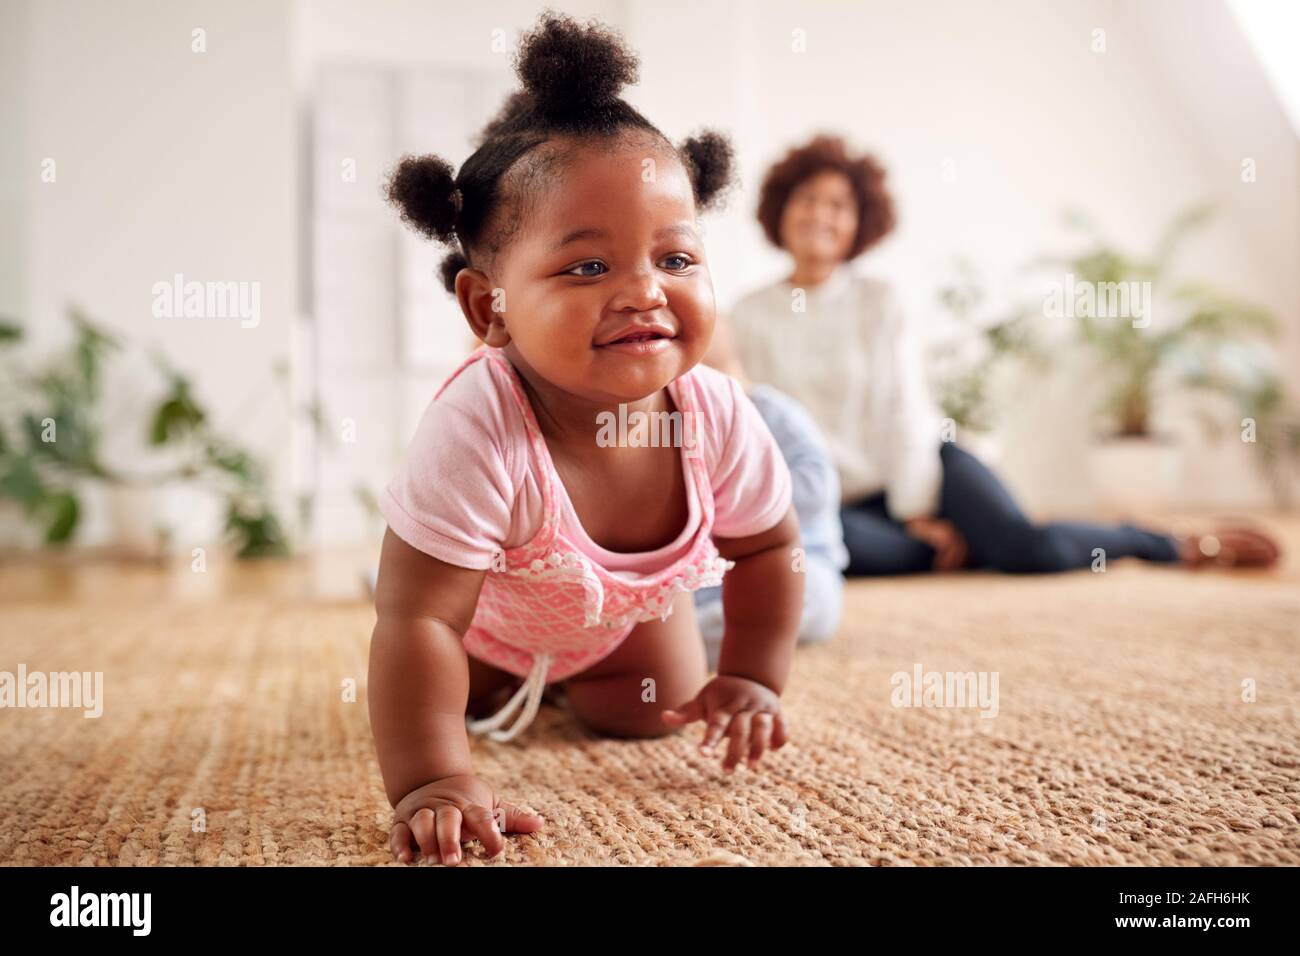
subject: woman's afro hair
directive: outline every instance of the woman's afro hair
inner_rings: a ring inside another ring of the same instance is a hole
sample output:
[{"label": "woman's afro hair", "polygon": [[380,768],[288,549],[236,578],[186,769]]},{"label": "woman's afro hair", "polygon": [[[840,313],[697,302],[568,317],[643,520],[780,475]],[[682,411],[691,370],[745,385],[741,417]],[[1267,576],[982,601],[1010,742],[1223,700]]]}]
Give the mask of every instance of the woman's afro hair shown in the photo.
[{"label": "woman's afro hair", "polygon": [[[519,215],[495,215],[504,206],[518,206],[522,187],[506,174],[530,151],[551,139],[612,137],[626,130],[639,130],[668,143],[662,132],[619,96],[623,88],[637,81],[639,60],[618,35],[595,21],[584,24],[547,10],[535,28],[522,37],[512,65],[523,87],[509,96],[498,113],[481,131],[474,152],[457,171],[445,160],[435,155],[403,156],[388,178],[387,197],[410,227],[428,239],[455,246],[439,268],[444,286],[454,293],[456,275],[481,251],[490,257],[510,236],[509,220],[518,221]],[[691,180],[697,207],[702,211],[717,206],[732,185],[735,162],[730,142],[720,132],[704,131],[685,140],[676,150]],[[537,162],[533,174],[547,166]]]},{"label": "woman's afro hair", "polygon": [[884,238],[895,226],[896,218],[893,200],[885,186],[886,170],[869,154],[853,155],[842,138],[830,135],[818,135],[809,142],[792,149],[768,170],[760,190],[757,218],[770,242],[781,249],[780,226],[786,204],[797,187],[820,173],[828,171],[841,173],[849,182],[857,202],[858,216],[857,230],[846,260],[853,259]]}]

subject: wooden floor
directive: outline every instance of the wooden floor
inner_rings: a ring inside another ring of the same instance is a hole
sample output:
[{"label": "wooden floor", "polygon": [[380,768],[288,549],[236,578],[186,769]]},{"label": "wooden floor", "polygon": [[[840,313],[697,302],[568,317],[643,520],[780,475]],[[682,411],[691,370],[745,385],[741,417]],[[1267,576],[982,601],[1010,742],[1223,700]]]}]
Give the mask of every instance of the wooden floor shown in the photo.
[{"label": "wooden floor", "polygon": [[[496,864],[697,864],[703,862],[823,864],[1300,864],[1300,523],[1269,520],[1288,545],[1285,565],[1271,574],[1195,573],[1116,562],[1105,572],[1026,578],[974,574],[856,582],[849,589],[844,624],[832,644],[801,649],[785,700],[794,740],[759,771],[727,776],[694,750],[697,729],[659,741],[620,742],[594,738],[558,708],[546,707],[520,744],[475,743],[476,767],[505,795],[545,814],[547,831],[514,841]],[[241,564],[215,558],[198,574],[185,561],[164,567],[81,558],[0,561],[0,671],[90,671],[104,674],[103,716],[49,708],[0,711],[0,862],[51,864],[382,864],[388,819],[366,718],[366,653],[373,612],[364,597],[365,553],[337,553],[306,560]],[[893,707],[893,677],[920,665],[925,671],[998,673],[1001,700],[994,718],[969,709]]]}]

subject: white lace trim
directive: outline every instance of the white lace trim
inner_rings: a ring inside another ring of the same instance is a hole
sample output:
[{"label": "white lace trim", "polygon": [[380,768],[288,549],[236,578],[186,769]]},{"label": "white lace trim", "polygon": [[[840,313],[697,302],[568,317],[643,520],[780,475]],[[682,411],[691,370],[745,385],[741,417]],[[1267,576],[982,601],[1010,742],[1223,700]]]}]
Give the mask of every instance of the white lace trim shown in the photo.
[{"label": "white lace trim", "polygon": [[639,606],[617,616],[600,614],[604,601],[604,588],[586,556],[574,551],[553,551],[544,558],[536,558],[526,566],[505,570],[507,575],[533,581],[540,581],[576,576],[591,585],[587,590],[594,594],[594,610],[589,604],[584,620],[588,627],[599,625],[612,629],[657,618],[665,620],[670,616],[675,598],[682,592],[720,585],[724,574],[734,566],[733,562],[718,556],[696,563],[658,587],[654,593],[639,602]]},{"label": "white lace trim", "polygon": [[616,617],[607,618],[603,622],[607,627],[616,628],[629,624],[657,619],[666,620],[672,613],[674,600],[680,593],[693,591],[703,587],[720,585],[725,572],[734,567],[734,563],[718,556],[687,568],[683,574],[674,577],[658,588],[654,594],[640,602],[640,606]]},{"label": "white lace trim", "polygon": [[504,573],[535,579],[551,578],[575,571],[587,571],[591,563],[582,555],[573,551],[563,552],[553,551],[544,559],[534,559],[528,566],[509,569]]}]

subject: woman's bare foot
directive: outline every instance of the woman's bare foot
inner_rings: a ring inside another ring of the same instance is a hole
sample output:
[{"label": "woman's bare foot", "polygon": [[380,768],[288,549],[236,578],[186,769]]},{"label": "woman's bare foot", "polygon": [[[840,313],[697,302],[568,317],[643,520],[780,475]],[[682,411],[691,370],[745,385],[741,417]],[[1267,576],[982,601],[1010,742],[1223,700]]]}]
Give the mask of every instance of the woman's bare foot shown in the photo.
[{"label": "woman's bare foot", "polygon": [[1260,532],[1241,526],[1229,526],[1211,532],[1190,534],[1179,538],[1180,559],[1186,567],[1195,568],[1210,565],[1221,567],[1266,568],[1276,564],[1280,556],[1280,548],[1274,539]]}]

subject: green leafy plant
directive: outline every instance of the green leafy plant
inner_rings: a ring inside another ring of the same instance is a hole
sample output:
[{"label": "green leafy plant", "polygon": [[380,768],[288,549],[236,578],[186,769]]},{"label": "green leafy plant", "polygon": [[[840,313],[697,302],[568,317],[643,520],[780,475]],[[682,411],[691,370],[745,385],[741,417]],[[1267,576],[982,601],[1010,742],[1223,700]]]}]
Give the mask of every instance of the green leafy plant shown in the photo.
[{"label": "green leafy plant", "polygon": [[0,498],[16,503],[27,517],[42,528],[46,543],[61,544],[70,540],[80,520],[81,508],[74,484],[81,478],[112,480],[114,476],[102,464],[98,453],[103,429],[97,413],[100,404],[103,367],[109,355],[121,347],[116,339],[90,322],[80,310],[72,309],[68,316],[75,332],[72,346],[45,365],[29,372],[19,363],[13,350],[23,342],[22,327],[10,320],[0,320],[0,348],[4,349],[8,390],[0,400],[4,413],[0,418]]},{"label": "green leafy plant", "polygon": [[962,428],[984,433],[994,428],[996,415],[991,389],[997,370],[1010,361],[1019,360],[1035,367],[1046,362],[1046,354],[1033,329],[1031,313],[1025,309],[1012,310],[1009,314],[991,317],[987,316],[986,295],[981,280],[970,261],[958,258],[936,294],[939,304],[952,320],[952,334],[931,347],[928,354],[929,383],[941,412]]},{"label": "green leafy plant", "polygon": [[1274,375],[1264,379],[1253,389],[1246,390],[1237,397],[1237,408],[1242,417],[1243,428],[1252,428],[1257,462],[1278,503],[1289,508],[1293,495],[1293,484],[1297,462],[1300,462],[1300,407],[1286,396],[1281,380]]},{"label": "green leafy plant", "polygon": [[207,413],[195,399],[192,382],[169,364],[165,358],[155,355],[154,360],[168,381],[167,390],[155,407],[148,425],[149,442],[153,447],[179,450],[187,464],[177,473],[186,476],[200,476],[226,500],[226,528],[237,546],[237,556],[243,558],[289,555],[292,549],[289,538],[271,503],[266,469],[260,459],[214,429]]},{"label": "green leafy plant", "polygon": [[1275,334],[1276,324],[1269,312],[1222,293],[1202,283],[1178,277],[1174,268],[1176,255],[1186,240],[1210,221],[1213,208],[1203,204],[1190,207],[1174,217],[1150,253],[1137,256],[1103,239],[1084,214],[1067,212],[1066,224],[1086,234],[1084,245],[1071,254],[1042,258],[1036,264],[1071,274],[1076,284],[1102,289],[1133,283],[1149,283],[1160,305],[1149,325],[1124,315],[1100,316],[1082,310],[1074,317],[1077,340],[1095,355],[1104,393],[1101,409],[1105,430],[1116,437],[1151,437],[1157,403],[1167,394],[1212,393],[1243,399],[1271,374],[1267,366],[1267,351],[1257,346]]},{"label": "green leafy plant", "polygon": [[[1269,312],[1178,274],[1174,263],[1185,242],[1212,220],[1213,208],[1199,203],[1175,215],[1150,252],[1136,256],[1105,239],[1086,216],[1071,210],[1064,215],[1067,226],[1084,237],[1073,253],[1036,258],[1025,271],[1031,274],[1048,270],[1055,281],[1065,273],[1096,291],[1118,283],[1148,282],[1159,306],[1150,323],[1135,323],[1132,315],[1100,315],[1076,309],[1072,333],[1076,341],[1094,357],[1103,392],[1098,410],[1104,436],[1152,438],[1156,414],[1162,402],[1176,395],[1212,437],[1241,427],[1243,439],[1254,443],[1253,459],[1281,503],[1287,503],[1300,455],[1300,407],[1289,396],[1275,365],[1276,322]],[[1026,360],[1028,367],[1045,368],[1050,360],[1046,347],[1033,330],[1043,320],[1045,302],[1012,308],[1002,318],[989,318],[983,286],[968,261],[959,259],[938,291],[939,304],[954,320],[960,334],[930,349],[930,381],[939,405],[958,425],[982,432],[994,424],[995,412],[989,391],[995,369],[1010,359]]]},{"label": "green leafy plant", "polygon": [[[1251,423],[1257,452],[1253,459],[1281,502],[1286,502],[1300,452],[1300,409],[1288,395],[1275,365],[1276,319],[1266,310],[1226,294],[1205,283],[1180,276],[1174,264],[1186,241],[1213,220],[1213,206],[1197,203],[1173,217],[1149,254],[1133,254],[1106,240],[1086,216],[1074,210],[1065,214],[1066,224],[1085,238],[1075,253],[1038,259],[1033,267],[1050,267],[1057,276],[1063,270],[1098,289],[1108,283],[1149,282],[1159,306],[1151,322],[1138,324],[1129,316],[1075,315],[1076,340],[1093,353],[1104,391],[1100,409],[1106,435],[1131,438],[1153,438],[1153,421],[1160,403],[1173,395],[1188,402],[1207,434],[1213,436]],[[1224,410],[1229,408],[1240,418],[1230,420]]]},{"label": "green leafy plant", "polygon": [[[8,367],[0,404],[0,498],[16,503],[28,519],[41,524],[47,544],[64,544],[71,539],[82,513],[76,484],[85,479],[116,483],[142,479],[108,468],[101,457],[103,372],[111,355],[125,347],[122,341],[97,326],[75,307],[68,311],[74,334],[72,344],[36,370],[28,371],[12,352],[24,339],[18,323],[0,320],[0,343]],[[143,479],[157,483],[176,478],[194,478],[204,482],[225,500],[226,529],[239,557],[281,556],[291,553],[290,540],[273,506],[265,466],[255,454],[216,430],[197,398],[191,381],[156,354],[154,360],[167,382],[167,388],[150,413],[146,425],[149,446],[173,452],[178,463]]]}]

